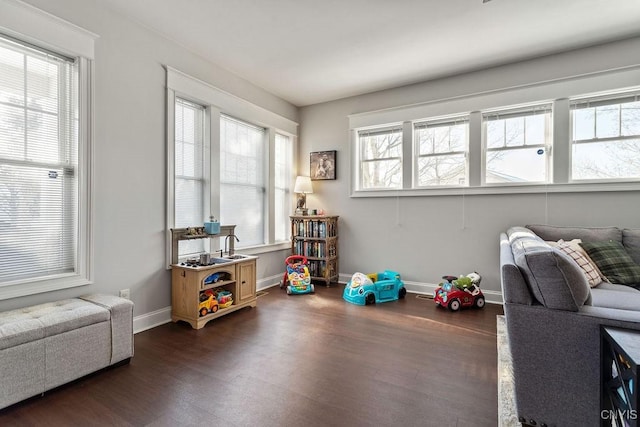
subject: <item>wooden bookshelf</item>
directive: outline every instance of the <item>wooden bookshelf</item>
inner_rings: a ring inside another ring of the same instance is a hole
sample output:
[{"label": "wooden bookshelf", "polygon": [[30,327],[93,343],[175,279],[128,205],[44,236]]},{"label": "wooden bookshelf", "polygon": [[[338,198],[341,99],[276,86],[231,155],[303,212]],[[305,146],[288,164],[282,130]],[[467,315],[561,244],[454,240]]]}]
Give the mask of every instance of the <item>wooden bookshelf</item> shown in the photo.
[{"label": "wooden bookshelf", "polygon": [[304,255],[308,260],[309,271],[314,281],[323,281],[327,287],[338,281],[338,216],[319,216],[291,216],[291,250],[293,255]]}]

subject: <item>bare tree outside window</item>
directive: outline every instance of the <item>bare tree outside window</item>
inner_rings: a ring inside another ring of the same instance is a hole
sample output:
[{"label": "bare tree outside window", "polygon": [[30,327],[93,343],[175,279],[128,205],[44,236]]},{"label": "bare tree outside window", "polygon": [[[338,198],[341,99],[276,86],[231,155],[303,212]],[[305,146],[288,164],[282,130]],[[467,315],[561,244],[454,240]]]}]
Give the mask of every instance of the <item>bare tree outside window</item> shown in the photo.
[{"label": "bare tree outside window", "polygon": [[458,123],[454,122],[445,123],[416,125],[414,133],[416,143],[418,148],[417,169],[417,186],[451,186],[466,185],[467,179],[466,155],[468,148],[468,122]]},{"label": "bare tree outside window", "polygon": [[366,189],[401,188],[402,184],[402,129],[397,128],[393,129],[366,131],[360,131],[359,136],[360,155],[361,163],[360,178],[361,188]]},{"label": "bare tree outside window", "polygon": [[599,101],[592,101],[595,106],[590,106],[589,101],[582,101],[574,104],[572,109],[573,127],[572,162],[572,180],[602,180],[640,178],[640,101],[633,100],[623,99]]}]

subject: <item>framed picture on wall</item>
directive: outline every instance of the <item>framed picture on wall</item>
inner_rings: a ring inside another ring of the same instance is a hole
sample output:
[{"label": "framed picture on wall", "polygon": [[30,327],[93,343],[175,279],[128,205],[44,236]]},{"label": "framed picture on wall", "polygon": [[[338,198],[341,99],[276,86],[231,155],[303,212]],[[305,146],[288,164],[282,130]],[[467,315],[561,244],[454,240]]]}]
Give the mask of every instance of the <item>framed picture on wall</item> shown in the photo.
[{"label": "framed picture on wall", "polygon": [[310,174],[311,180],[336,180],[336,150],[329,151],[311,152],[310,155]]}]

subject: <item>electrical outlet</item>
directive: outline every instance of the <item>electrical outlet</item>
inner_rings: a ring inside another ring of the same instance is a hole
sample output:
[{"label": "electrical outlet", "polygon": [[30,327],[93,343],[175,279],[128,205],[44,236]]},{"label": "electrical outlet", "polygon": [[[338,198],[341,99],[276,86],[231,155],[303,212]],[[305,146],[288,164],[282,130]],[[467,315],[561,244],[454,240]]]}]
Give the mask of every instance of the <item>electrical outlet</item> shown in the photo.
[{"label": "electrical outlet", "polygon": [[130,299],[130,289],[123,289],[119,291],[119,296],[122,298]]}]

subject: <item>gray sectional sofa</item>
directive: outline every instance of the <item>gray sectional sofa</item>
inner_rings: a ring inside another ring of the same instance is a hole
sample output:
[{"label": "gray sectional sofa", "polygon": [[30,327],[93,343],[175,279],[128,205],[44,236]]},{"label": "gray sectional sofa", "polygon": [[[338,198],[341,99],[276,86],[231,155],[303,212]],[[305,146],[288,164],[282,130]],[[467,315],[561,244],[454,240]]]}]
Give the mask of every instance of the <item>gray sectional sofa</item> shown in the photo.
[{"label": "gray sectional sofa", "polygon": [[111,365],[127,362],[133,355],[133,302],[115,296],[95,294],[18,309],[0,313],[0,409],[39,394]]},{"label": "gray sectional sofa", "polygon": [[508,335],[513,361],[517,414],[520,422],[525,425],[574,427],[600,426],[600,329],[602,324],[640,331],[640,291],[630,286],[603,282],[591,288],[583,271],[573,259],[548,242],[552,241],[580,239],[584,242],[620,242],[634,261],[640,264],[640,230],[611,227],[600,228],[562,227],[543,225],[529,225],[525,227],[513,227],[500,235],[500,254],[502,287]]}]

